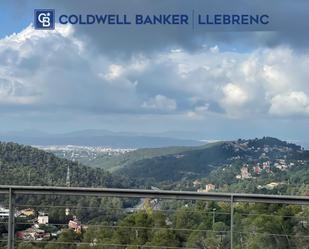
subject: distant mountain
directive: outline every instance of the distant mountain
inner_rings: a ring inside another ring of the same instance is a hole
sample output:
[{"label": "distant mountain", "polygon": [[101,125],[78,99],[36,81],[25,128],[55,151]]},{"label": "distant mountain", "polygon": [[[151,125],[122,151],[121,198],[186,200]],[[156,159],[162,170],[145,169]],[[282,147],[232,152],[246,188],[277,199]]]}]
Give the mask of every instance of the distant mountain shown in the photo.
[{"label": "distant mountain", "polygon": [[309,151],[303,150],[300,146],[282,141],[278,139],[269,137],[265,137],[261,139],[242,140],[214,143],[203,146],[181,150],[173,153],[135,161],[126,165],[125,167],[120,168],[117,172],[124,175],[157,182],[160,181],[177,181],[186,178],[199,178],[207,175],[214,169],[225,164],[229,164],[235,161],[246,162],[263,159],[266,160],[270,159],[272,160],[282,158],[295,159],[309,159]]},{"label": "distant mountain", "polygon": [[70,180],[71,186],[98,187],[129,187],[130,183],[127,179],[120,176],[114,177],[109,173],[101,169],[96,169],[85,166],[79,163],[70,161],[65,159],[61,159],[52,154],[29,146],[25,146],[14,143],[10,143],[0,142],[0,170],[1,174],[0,181],[0,185],[10,184],[13,185],[44,185],[65,186],[66,184],[67,170],[70,169]]},{"label": "distant mountain", "polygon": [[119,132],[113,132],[105,130],[85,130],[60,134],[50,134],[39,131],[30,130],[23,132],[9,132],[0,134],[0,141],[13,142],[28,145],[69,145],[92,146],[102,146],[116,148],[153,148],[173,146],[195,146],[202,145],[203,142],[187,139],[178,139],[178,138],[150,135],[137,133]]}]

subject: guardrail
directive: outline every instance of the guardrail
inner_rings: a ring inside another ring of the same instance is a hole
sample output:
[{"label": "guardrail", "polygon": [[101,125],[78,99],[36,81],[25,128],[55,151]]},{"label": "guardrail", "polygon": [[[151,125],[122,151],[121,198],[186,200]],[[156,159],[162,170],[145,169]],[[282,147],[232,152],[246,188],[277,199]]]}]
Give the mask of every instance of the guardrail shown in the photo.
[{"label": "guardrail", "polygon": [[7,249],[14,249],[14,235],[15,231],[14,226],[14,204],[16,195],[52,195],[69,196],[114,197],[128,197],[158,199],[189,200],[218,201],[223,202],[230,202],[230,243],[232,249],[233,247],[234,221],[234,203],[239,202],[266,203],[277,203],[299,205],[309,205],[309,197],[305,196],[272,195],[249,194],[233,193],[219,193],[213,192],[209,193],[201,192],[177,191],[153,190],[131,189],[98,188],[65,187],[37,186],[0,186],[0,194],[5,194],[9,196],[9,206],[8,235],[8,242]]}]

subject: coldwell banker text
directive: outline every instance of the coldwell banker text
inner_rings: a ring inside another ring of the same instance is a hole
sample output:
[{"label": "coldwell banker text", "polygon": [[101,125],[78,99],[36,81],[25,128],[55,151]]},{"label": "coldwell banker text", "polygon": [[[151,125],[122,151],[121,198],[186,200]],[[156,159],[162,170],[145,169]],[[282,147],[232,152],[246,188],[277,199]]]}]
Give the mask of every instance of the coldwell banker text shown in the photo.
[{"label": "coldwell banker text", "polygon": [[191,14],[146,14],[137,14],[130,16],[126,14],[121,15],[119,14],[60,14],[57,20],[56,15],[56,11],[53,9],[34,9],[34,26],[36,29],[49,30],[55,28],[55,23],[57,22],[64,25],[68,24],[75,25],[140,25],[189,25],[194,29],[195,26],[237,26],[262,26],[270,23],[270,17],[266,14],[214,14],[198,14],[193,9]]},{"label": "coldwell banker text", "polygon": [[193,23],[197,25],[265,25],[269,24],[270,20],[269,16],[266,14],[258,14],[254,15],[242,14],[196,14],[195,15],[193,11],[191,15],[185,14],[155,14],[151,15],[137,14],[133,16],[114,14],[72,14],[68,15],[64,14],[60,15],[58,20],[60,24],[85,25],[99,24],[104,25],[133,25],[131,24],[140,25],[188,25]]}]

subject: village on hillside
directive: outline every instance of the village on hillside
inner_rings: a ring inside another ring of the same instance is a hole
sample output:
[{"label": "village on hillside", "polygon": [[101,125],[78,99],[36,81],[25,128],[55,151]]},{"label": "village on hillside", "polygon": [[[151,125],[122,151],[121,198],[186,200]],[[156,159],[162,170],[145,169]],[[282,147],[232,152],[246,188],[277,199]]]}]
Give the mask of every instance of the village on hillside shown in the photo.
[{"label": "village on hillside", "polygon": [[[27,208],[19,210],[15,210],[14,215],[16,221],[16,225],[21,225],[25,227],[25,229],[16,231],[16,237],[21,240],[30,241],[36,241],[47,240],[51,239],[56,238],[62,233],[64,229],[69,229],[73,231],[78,234],[81,234],[83,230],[87,230],[87,226],[81,224],[81,223],[76,216],[70,216],[72,217],[67,224],[55,225],[49,223],[49,216],[47,212],[41,211],[37,211],[32,208]],[[8,221],[9,213],[9,209],[8,209],[0,205],[0,220],[3,222]],[[70,209],[65,210],[67,216],[69,217]]]},{"label": "village on hillside", "polygon": [[[237,181],[240,181],[254,179],[264,176],[273,176],[278,173],[290,170],[294,167],[298,167],[306,165],[304,160],[299,160],[289,161],[285,159],[278,159],[273,161],[266,161],[255,163],[243,163],[239,170],[238,174],[234,176]],[[208,181],[206,182],[200,179],[195,179],[192,183],[194,188],[198,192],[207,192],[218,191],[218,186],[213,183]],[[288,183],[284,182],[273,181],[263,185],[258,185],[256,186],[258,190],[266,189],[267,190],[272,190],[278,187]],[[228,168],[235,166],[230,164],[222,167],[221,170],[224,172]]]}]

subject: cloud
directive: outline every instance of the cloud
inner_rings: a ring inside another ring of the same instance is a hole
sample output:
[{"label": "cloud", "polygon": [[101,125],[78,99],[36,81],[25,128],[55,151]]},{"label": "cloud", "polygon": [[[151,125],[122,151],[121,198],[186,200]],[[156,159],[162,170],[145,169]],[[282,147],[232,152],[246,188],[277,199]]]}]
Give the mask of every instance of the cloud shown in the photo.
[{"label": "cloud", "polygon": [[[179,47],[188,51],[194,51],[205,43],[210,44],[217,44],[222,47],[228,46],[245,49],[253,49],[257,47],[275,47],[279,45],[285,45],[297,48],[308,48],[309,33],[302,30],[308,30],[309,26],[309,19],[307,12],[309,5],[308,1],[302,0],[292,2],[289,0],[275,0],[271,1],[265,0],[252,1],[240,0],[228,1],[206,0],[195,0],[191,1],[181,0],[162,1],[140,0],[127,1],[115,0],[110,0],[106,1],[96,0],[91,1],[91,5],[83,0],[54,1],[46,0],[41,3],[45,8],[55,8],[57,13],[79,14],[100,13],[124,13],[130,16],[142,13],[146,14],[183,13],[190,15],[193,9],[202,14],[232,13],[245,14],[256,14],[267,13],[270,17],[271,23],[266,27],[259,27],[251,28],[247,25],[237,26],[232,26],[221,28],[218,25],[198,27],[193,31],[191,25],[181,27],[177,25],[173,26],[148,26],[144,27],[124,26],[114,26],[90,25],[92,26],[83,25],[77,26],[77,32],[91,40],[94,48],[111,56],[120,55],[128,56],[138,53],[154,53],[175,47]],[[28,0],[29,6],[36,6],[36,2],[32,0]],[[211,32],[215,30],[226,31],[224,32]]]},{"label": "cloud", "polygon": [[194,52],[185,50],[178,47],[156,53],[137,53],[129,57],[116,56],[112,58],[104,53],[90,49],[92,43],[79,34],[73,26],[60,26],[54,31],[37,31],[30,25],[21,32],[0,40],[0,111],[13,110],[15,114],[26,111],[39,113],[66,112],[82,115],[86,113],[93,115],[120,114],[130,115],[159,114],[182,115],[189,118],[202,118],[212,114],[241,119],[249,117],[298,116],[308,117],[308,99],[309,91],[308,80],[309,52],[296,50],[288,46],[279,46],[272,48],[258,48],[251,51],[240,51],[221,49],[219,45],[204,45]]},{"label": "cloud", "polygon": [[229,105],[235,106],[233,105],[240,106],[244,104],[245,104],[248,99],[248,96],[245,91],[235,84],[229,83],[223,87],[224,99],[223,98],[224,105],[226,105],[231,106]]},{"label": "cloud", "polygon": [[241,110],[243,105],[245,105],[249,98],[248,94],[241,87],[237,85],[232,83],[229,83],[222,88],[223,94],[224,95],[221,101],[222,105],[226,111],[232,115],[236,115],[240,114],[239,110]]},{"label": "cloud", "polygon": [[[26,88],[22,82],[19,82],[9,77],[5,78],[5,76],[1,76],[3,77],[0,77],[0,103],[5,104],[22,105],[26,105],[31,104],[35,102],[37,97],[35,93],[36,92],[31,92],[31,90]],[[28,96],[27,94],[28,91]]]},{"label": "cloud", "polygon": [[108,71],[103,77],[107,80],[112,80],[116,79],[120,77],[123,71],[123,69],[121,65],[117,65],[113,64],[109,66]]},{"label": "cloud", "polygon": [[299,115],[309,115],[309,97],[303,92],[291,92],[283,94],[279,94],[275,96],[271,99],[271,106],[269,112],[276,115],[280,116]]},{"label": "cloud", "polygon": [[[78,0],[56,1],[43,0],[38,7],[37,1],[27,0],[17,4],[13,2],[3,9],[11,18],[4,30],[16,29],[22,31],[0,40],[0,101],[1,129],[15,129],[34,128],[55,131],[90,128],[139,131],[190,130],[198,132],[197,138],[218,138],[222,139],[270,135],[285,138],[304,139],[304,131],[309,125],[308,101],[309,95],[309,52],[308,47],[309,33],[304,31],[309,29],[308,0],[301,0],[292,2],[288,0],[230,1],[204,0],[151,1],[145,0],[122,1],[112,0],[87,2]],[[167,26],[129,27],[93,25],[83,26],[56,25],[56,31],[36,31],[30,26],[21,28],[33,21],[33,8],[55,8],[57,15],[61,13],[127,13],[128,15],[138,13],[191,12],[193,8],[200,11],[221,13],[226,12],[249,13],[266,12],[271,15],[273,25],[266,31],[250,30],[238,32],[229,28],[220,32],[212,32],[210,27],[198,27],[193,31],[191,27]],[[13,25],[14,21],[18,20],[18,25]]]},{"label": "cloud", "polygon": [[[57,110],[75,110],[87,112],[113,112],[133,110],[139,103],[135,98],[135,82],[132,82],[128,79],[120,78],[121,68],[107,60],[104,56],[93,54],[85,49],[86,45],[82,39],[76,37],[72,26],[61,27],[53,31],[42,32],[34,30],[32,26],[28,26],[26,29],[19,33],[0,40],[0,49],[1,59],[0,82],[1,96],[3,96],[2,104],[7,104],[22,105],[28,105],[30,109],[39,110],[43,111],[52,107]],[[114,102],[116,97],[122,100]],[[105,74],[105,79],[99,76]],[[110,80],[118,82],[111,84]]]},{"label": "cloud", "polygon": [[150,99],[150,100],[144,102],[142,105],[143,108],[160,110],[163,111],[172,111],[176,110],[177,106],[177,104],[175,100],[165,97],[167,96],[161,95],[156,95],[155,97]]}]

